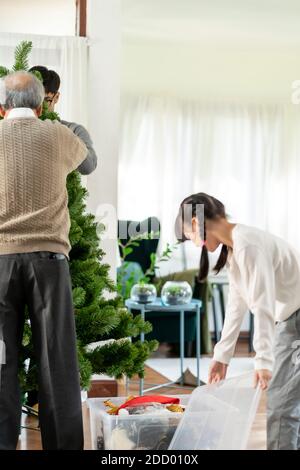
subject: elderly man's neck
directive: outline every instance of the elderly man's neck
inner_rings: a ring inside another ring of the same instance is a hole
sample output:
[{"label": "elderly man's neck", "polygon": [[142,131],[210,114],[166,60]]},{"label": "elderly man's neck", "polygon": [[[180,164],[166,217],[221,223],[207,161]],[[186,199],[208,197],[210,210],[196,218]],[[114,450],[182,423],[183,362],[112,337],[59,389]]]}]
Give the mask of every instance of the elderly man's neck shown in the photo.
[{"label": "elderly man's neck", "polygon": [[0,114],[4,119],[16,117],[21,117],[19,118],[26,117],[34,117],[38,118],[40,116],[42,111],[41,108],[35,109],[25,107],[21,107],[19,108],[14,108],[8,109],[0,108]]}]

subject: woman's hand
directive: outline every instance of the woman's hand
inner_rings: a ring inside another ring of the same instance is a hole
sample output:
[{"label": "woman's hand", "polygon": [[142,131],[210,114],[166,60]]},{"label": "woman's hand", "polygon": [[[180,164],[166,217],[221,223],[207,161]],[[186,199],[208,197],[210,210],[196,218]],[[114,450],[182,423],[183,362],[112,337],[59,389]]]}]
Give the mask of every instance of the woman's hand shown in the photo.
[{"label": "woman's hand", "polygon": [[208,383],[211,384],[219,382],[221,380],[225,379],[227,371],[228,365],[217,361],[213,360],[210,365],[208,377]]},{"label": "woman's hand", "polygon": [[255,370],[254,375],[254,387],[256,388],[258,384],[259,386],[262,390],[266,390],[272,377],[272,373],[267,369],[258,369],[260,370]]}]

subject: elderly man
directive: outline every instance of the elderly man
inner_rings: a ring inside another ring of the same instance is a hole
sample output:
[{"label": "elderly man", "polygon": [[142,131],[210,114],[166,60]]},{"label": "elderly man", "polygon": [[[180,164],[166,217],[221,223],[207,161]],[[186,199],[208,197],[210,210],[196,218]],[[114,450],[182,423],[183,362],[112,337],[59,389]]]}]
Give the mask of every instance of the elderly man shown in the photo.
[{"label": "elderly man", "polygon": [[66,177],[86,159],[88,151],[84,143],[65,126],[57,122],[38,120],[44,96],[43,84],[29,72],[15,72],[1,81],[3,99],[0,94],[0,112],[4,119],[0,123],[0,342],[0,449],[16,449],[20,427],[21,405],[18,378],[18,359],[24,323],[24,307],[28,305],[36,358],[38,363],[39,397],[39,414],[43,449],[83,449],[83,437],[80,388],[76,341],[71,285],[67,258],[70,248],[68,236],[70,224],[67,203]]}]

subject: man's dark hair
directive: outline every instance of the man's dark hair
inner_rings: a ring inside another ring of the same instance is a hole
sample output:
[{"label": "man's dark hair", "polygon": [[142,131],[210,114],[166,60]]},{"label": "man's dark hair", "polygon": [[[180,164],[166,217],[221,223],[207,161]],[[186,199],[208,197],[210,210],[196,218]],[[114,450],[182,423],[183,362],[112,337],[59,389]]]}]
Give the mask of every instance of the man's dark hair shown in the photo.
[{"label": "man's dark hair", "polygon": [[47,93],[53,93],[53,94],[57,93],[60,87],[60,78],[58,74],[53,70],[50,70],[46,67],[42,66],[34,66],[28,71],[30,72],[37,71],[41,74],[46,94]]}]

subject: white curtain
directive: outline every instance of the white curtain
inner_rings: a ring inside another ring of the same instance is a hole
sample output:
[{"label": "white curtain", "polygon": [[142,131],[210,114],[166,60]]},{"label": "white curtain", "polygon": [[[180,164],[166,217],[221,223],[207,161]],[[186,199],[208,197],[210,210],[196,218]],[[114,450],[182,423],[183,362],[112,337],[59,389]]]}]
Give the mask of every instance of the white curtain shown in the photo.
[{"label": "white curtain", "polygon": [[[294,245],[300,252],[300,183],[300,108],[294,105],[281,106],[239,105],[216,105],[182,101],[178,99],[155,96],[142,97],[126,97],[123,101],[122,132],[120,152],[119,181],[119,219],[141,220],[148,216],[158,216],[162,225],[161,247],[174,240],[174,220],[181,200],[190,193],[204,191],[223,201],[232,220],[262,228],[282,237]],[[185,247],[188,267],[196,267],[199,261],[199,251],[189,244]],[[161,266],[163,273],[183,268],[179,249],[172,262]]]},{"label": "white curtain", "polygon": [[32,41],[33,45],[33,49],[29,58],[29,66],[38,65],[42,65],[54,70],[61,76],[61,97],[57,107],[57,111],[63,119],[78,122],[86,126],[87,124],[87,71],[88,49],[87,39],[80,37],[54,37],[48,36],[0,33],[0,64],[9,68],[13,65],[15,48],[22,40]]}]

